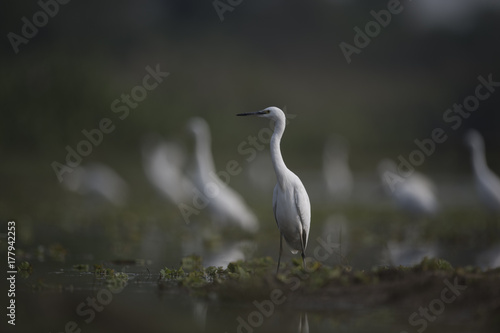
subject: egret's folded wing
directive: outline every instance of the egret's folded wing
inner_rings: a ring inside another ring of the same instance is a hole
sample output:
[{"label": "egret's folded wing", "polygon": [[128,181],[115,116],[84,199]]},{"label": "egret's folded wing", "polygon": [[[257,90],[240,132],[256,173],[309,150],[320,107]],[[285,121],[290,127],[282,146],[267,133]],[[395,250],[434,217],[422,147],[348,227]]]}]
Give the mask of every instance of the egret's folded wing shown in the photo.
[{"label": "egret's folded wing", "polygon": [[303,186],[295,188],[295,192],[294,194],[296,207],[301,221],[303,233],[302,235],[303,239],[304,250],[306,250],[309,231],[311,214],[309,197],[304,187]]}]

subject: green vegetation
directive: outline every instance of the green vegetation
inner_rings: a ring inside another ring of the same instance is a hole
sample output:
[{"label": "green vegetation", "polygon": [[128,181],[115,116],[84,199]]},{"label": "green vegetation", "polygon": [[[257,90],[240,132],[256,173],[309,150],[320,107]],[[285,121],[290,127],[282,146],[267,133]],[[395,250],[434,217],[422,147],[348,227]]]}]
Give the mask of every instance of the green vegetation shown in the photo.
[{"label": "green vegetation", "polygon": [[25,278],[29,277],[32,273],[33,272],[33,268],[31,264],[28,262],[26,261],[22,261],[17,268],[17,270],[19,274],[21,277]]},{"label": "green vegetation", "polygon": [[330,267],[315,261],[307,262],[306,269],[303,268],[300,260],[293,260],[291,265],[284,265],[276,276],[275,271],[276,264],[271,257],[257,258],[247,261],[239,261],[230,263],[226,269],[219,267],[201,267],[201,257],[193,255],[182,259],[181,266],[177,269],[164,268],[160,272],[160,283],[171,288],[181,287],[191,293],[200,296],[217,295],[221,298],[237,299],[266,297],[274,289],[279,289],[302,295],[313,295],[319,292],[327,293],[344,289],[353,292],[356,286],[364,286],[374,290],[378,288],[384,292],[391,293],[391,284],[396,283],[393,292],[403,287],[418,286],[425,283],[439,285],[440,281],[446,278],[450,280],[457,277],[464,281],[476,281],[480,280],[487,284],[493,277],[500,278],[500,270],[492,271],[483,271],[476,267],[453,268],[450,263],[442,259],[432,258],[424,258],[419,264],[409,267],[400,266],[396,267],[381,266],[368,271],[362,270],[354,270],[348,266],[338,266]]},{"label": "green vegetation", "polygon": [[129,278],[127,274],[122,272],[115,272],[115,270],[110,268],[106,268],[102,265],[96,264],[94,266],[94,275],[99,278],[104,278],[108,287],[114,287],[116,288],[125,286]]}]

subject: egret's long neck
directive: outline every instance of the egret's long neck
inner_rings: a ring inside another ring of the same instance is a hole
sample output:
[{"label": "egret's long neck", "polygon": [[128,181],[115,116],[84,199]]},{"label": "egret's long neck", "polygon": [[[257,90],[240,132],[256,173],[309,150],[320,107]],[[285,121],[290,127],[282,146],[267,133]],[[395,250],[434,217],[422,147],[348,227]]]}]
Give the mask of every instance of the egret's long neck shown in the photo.
[{"label": "egret's long neck", "polygon": [[274,132],[271,138],[270,146],[270,150],[272,162],[274,167],[277,178],[277,180],[282,188],[286,178],[286,171],[288,170],[285,164],[281,153],[280,146],[281,139],[283,135],[285,128],[285,120],[280,119],[275,122]]},{"label": "egret's long neck", "polygon": [[475,146],[473,147],[472,148],[472,161],[474,172],[478,175],[483,174],[488,168],[487,166],[485,154],[484,147],[480,146]]},{"label": "egret's long neck", "polygon": [[196,136],[196,161],[199,171],[201,177],[207,177],[211,173],[215,173],[215,167],[212,154],[211,147],[211,141],[210,134],[206,133],[198,133]]}]

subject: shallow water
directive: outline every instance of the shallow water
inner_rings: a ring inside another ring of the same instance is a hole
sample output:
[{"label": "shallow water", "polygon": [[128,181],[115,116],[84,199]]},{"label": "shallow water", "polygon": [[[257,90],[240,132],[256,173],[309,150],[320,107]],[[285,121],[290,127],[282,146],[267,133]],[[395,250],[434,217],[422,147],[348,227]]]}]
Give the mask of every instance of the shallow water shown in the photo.
[{"label": "shallow water", "polygon": [[[93,273],[77,273],[70,269],[53,272],[39,272],[19,283],[21,291],[16,300],[19,304],[17,316],[17,329],[24,331],[35,331],[63,332],[66,328],[82,329],[82,332],[136,331],[197,332],[285,332],[359,332],[416,331],[420,326],[409,324],[408,319],[411,313],[417,311],[417,307],[397,307],[385,306],[369,307],[358,304],[338,304],[334,302],[329,306],[319,305],[314,302],[300,303],[294,302],[289,294],[279,298],[280,303],[271,305],[269,299],[241,300],[219,300],[215,294],[208,299],[195,297],[180,288],[166,288],[159,283],[157,274],[144,273],[144,267],[111,266],[118,270],[125,271],[130,278],[126,286],[115,289],[106,285],[103,280],[95,277]],[[446,317],[446,312],[438,322],[429,323],[429,332],[452,332],[480,327],[477,323],[468,323],[453,312]],[[33,283],[32,288],[26,288],[26,283]]]}]

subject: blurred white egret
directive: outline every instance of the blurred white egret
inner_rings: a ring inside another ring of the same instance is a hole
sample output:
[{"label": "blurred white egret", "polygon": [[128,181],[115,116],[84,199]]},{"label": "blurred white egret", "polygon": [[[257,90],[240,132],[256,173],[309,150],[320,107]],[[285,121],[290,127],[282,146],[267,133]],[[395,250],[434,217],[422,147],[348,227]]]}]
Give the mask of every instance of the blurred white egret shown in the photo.
[{"label": "blurred white egret", "polygon": [[388,241],[386,250],[383,254],[383,258],[384,264],[387,264],[395,266],[411,266],[420,263],[424,257],[435,258],[439,256],[439,251],[438,246],[434,243],[422,244],[418,244],[410,240],[406,240],[402,242]]},{"label": "blurred white egret", "polygon": [[348,164],[348,141],[343,137],[336,135],[332,135],[326,142],[323,153],[323,175],[326,182],[328,191],[334,198],[342,201],[347,199],[350,197],[352,190],[353,177]]},{"label": "blurred white egret", "polygon": [[473,29],[484,13],[498,11],[500,8],[500,3],[496,0],[477,0],[473,1],[467,0],[420,0],[414,3],[410,16],[418,24],[412,24],[412,26],[422,29],[429,29],[440,28],[455,32],[463,32]]},{"label": "blurred white egret", "polygon": [[196,228],[191,228],[181,235],[180,241],[182,256],[189,256],[195,253],[203,253],[203,266],[207,267],[210,266],[222,267],[226,268],[230,262],[234,262],[240,260],[244,260],[255,252],[256,246],[253,241],[245,240],[230,240],[224,239],[218,234],[207,234],[206,229],[201,229],[194,227]]},{"label": "blurred white egret", "polygon": [[423,216],[434,215],[438,209],[438,202],[435,195],[436,189],[432,181],[423,175],[417,172],[413,172],[409,177],[399,177],[396,165],[392,160],[385,159],[379,163],[378,170],[381,181],[385,191],[395,202],[398,207],[414,215]]},{"label": "blurred white egret", "polygon": [[213,217],[221,223],[237,223],[240,227],[249,232],[255,233],[259,227],[257,218],[253,212],[249,209],[240,195],[232,189],[217,176],[211,149],[211,139],[209,125],[201,118],[197,117],[189,120],[188,124],[188,128],[195,138],[195,162],[196,166],[194,182],[199,191],[204,194],[208,201],[208,208],[212,213]]},{"label": "blurred white egret", "polygon": [[282,157],[280,149],[280,142],[284,132],[286,124],[286,117],[283,111],[276,107],[269,107],[261,111],[237,114],[241,116],[255,115],[261,117],[273,119],[275,123],[274,132],[271,139],[270,146],[271,156],[277,179],[277,183],[274,189],[273,196],[273,209],[275,217],[280,233],[280,247],[277,271],[279,268],[282,251],[282,238],[284,237],[290,247],[293,254],[301,252],[304,267],[305,265],[305,254],[310,226],[311,210],[309,198],[305,188],[298,176],[287,168]]},{"label": "blurred white egret", "polygon": [[151,183],[162,195],[175,204],[177,204],[188,201],[193,192],[194,186],[192,182],[184,175],[183,170],[186,158],[180,146],[172,142],[166,142],[158,134],[152,134],[145,138],[142,148],[142,152],[143,168],[148,179]]},{"label": "blurred white egret", "polygon": [[489,249],[479,254],[476,259],[476,264],[483,269],[491,269],[495,268],[500,267],[500,244],[496,244],[498,245],[495,245]]},{"label": "blurred white egret", "polygon": [[255,249],[256,245],[250,241],[245,240],[241,241],[237,241],[228,243],[224,243],[222,246],[213,248],[209,251],[205,251],[203,262],[204,266],[209,266],[222,267],[226,268],[231,262],[235,262],[239,260],[245,260],[249,254],[253,253]]},{"label": "blurred white egret", "polygon": [[72,173],[68,174],[63,181],[63,185],[70,190],[85,195],[99,195],[115,205],[120,206],[124,205],[128,198],[129,188],[126,182],[111,168],[101,163],[95,162],[82,166],[82,165],[75,168]]},{"label": "blurred white egret", "polygon": [[480,196],[480,197],[487,207],[493,211],[500,212],[500,179],[488,168],[485,155],[484,141],[480,133],[475,130],[469,130],[466,134],[465,138],[466,142],[472,153],[472,162],[474,174],[477,190]]}]

